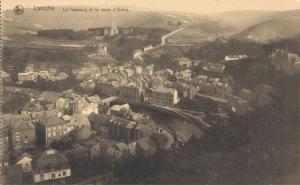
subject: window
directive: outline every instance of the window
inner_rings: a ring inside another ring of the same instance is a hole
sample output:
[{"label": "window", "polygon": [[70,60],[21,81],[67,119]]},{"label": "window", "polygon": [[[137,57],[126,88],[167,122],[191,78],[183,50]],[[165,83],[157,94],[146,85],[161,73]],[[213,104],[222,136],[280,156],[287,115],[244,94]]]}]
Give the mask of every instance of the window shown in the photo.
[{"label": "window", "polygon": [[50,138],[52,136],[51,133],[48,133],[48,138]]},{"label": "window", "polygon": [[66,176],[66,172],[64,170],[63,172],[63,176]]},{"label": "window", "polygon": [[40,175],[40,180],[43,181],[44,179],[44,175],[42,175],[44,174]]},{"label": "window", "polygon": [[61,173],[60,174],[59,172],[58,177],[61,177]]},{"label": "window", "polygon": [[51,178],[55,178],[55,173],[52,173],[51,176]]}]

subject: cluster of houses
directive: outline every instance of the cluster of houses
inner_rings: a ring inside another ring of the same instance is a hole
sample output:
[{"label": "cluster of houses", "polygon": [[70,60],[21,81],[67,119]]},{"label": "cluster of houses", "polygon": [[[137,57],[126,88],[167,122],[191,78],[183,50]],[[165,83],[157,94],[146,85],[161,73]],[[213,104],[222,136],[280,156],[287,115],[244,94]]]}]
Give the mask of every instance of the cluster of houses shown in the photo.
[{"label": "cluster of houses", "polygon": [[83,97],[71,91],[65,91],[59,98],[47,105],[45,105],[37,100],[33,100],[25,104],[20,114],[5,114],[3,117],[3,126],[1,130],[1,139],[3,142],[3,163],[6,181],[12,184],[22,184],[22,176],[31,176],[32,181],[35,183],[51,180],[60,180],[71,176],[71,167],[74,162],[83,161],[95,162],[100,160],[117,162],[136,155],[142,155],[149,158],[157,149],[171,150],[175,143],[174,134],[157,125],[146,115],[132,111],[128,104],[110,106],[102,102],[98,95]]},{"label": "cluster of houses", "polygon": [[199,93],[202,94],[209,96],[217,97],[221,97],[224,98],[230,96],[232,93],[232,88],[230,84],[230,79],[226,78],[216,78],[203,75],[199,75],[194,78],[193,77],[192,83],[196,85],[196,86],[199,90]]},{"label": "cluster of houses", "polygon": [[38,78],[39,77],[47,81],[60,81],[65,80],[67,79],[69,75],[67,73],[63,72],[58,72],[56,69],[52,68],[48,70],[43,70],[35,71],[33,67],[27,67],[24,72],[18,73],[18,81],[19,83],[28,82],[36,82]]},{"label": "cluster of houses", "polygon": [[[131,63],[120,66],[109,65],[98,67],[83,67],[79,69],[74,69],[73,74],[80,82],[81,80],[80,86],[82,90],[96,91],[98,93],[104,96],[117,96],[127,102],[144,102],[170,106],[176,105],[179,101],[180,97],[185,98],[193,99],[198,93],[210,96],[223,97],[230,95],[232,91],[228,78],[211,78],[207,76],[195,76],[191,68],[194,64],[189,58],[178,58],[177,61],[178,70],[177,71],[167,68],[168,69],[154,70],[154,65],[142,66]],[[223,73],[225,67],[223,64],[215,65],[205,65],[208,71],[211,71],[215,73]]]}]

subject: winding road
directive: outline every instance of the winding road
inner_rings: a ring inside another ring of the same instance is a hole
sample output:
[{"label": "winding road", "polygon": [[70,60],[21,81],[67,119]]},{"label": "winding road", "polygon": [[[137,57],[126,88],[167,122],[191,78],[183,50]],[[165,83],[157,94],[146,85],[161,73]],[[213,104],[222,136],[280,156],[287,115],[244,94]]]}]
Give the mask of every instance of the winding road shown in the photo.
[{"label": "winding road", "polygon": [[171,36],[184,29],[185,28],[181,27],[161,37],[161,44],[158,45],[146,51],[144,51],[142,55],[150,52],[151,51],[152,51],[161,47],[167,44],[166,43],[167,38]]}]

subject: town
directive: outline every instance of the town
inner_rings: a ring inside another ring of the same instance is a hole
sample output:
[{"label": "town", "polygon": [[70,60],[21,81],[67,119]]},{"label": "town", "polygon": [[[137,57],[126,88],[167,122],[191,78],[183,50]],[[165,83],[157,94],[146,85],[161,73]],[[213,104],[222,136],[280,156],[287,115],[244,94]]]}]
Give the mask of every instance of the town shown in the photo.
[{"label": "town", "polygon": [[[152,53],[159,51],[164,52],[165,47],[175,47],[168,45],[168,38],[187,29],[181,24],[171,31],[162,33],[159,38],[149,39],[149,33],[140,30],[141,34],[135,34],[135,28],[123,28],[113,23],[110,27],[88,29],[94,38],[105,37],[105,41],[80,46],[64,44],[62,47],[72,48],[76,51],[86,50],[90,52],[84,58],[87,62],[80,65],[60,68],[48,63],[27,63],[22,71],[12,72],[16,67],[11,65],[1,72],[6,104],[11,106],[4,107],[3,122],[1,136],[3,152],[2,159],[6,181],[10,184],[85,184],[96,182],[118,183],[118,168],[125,166],[126,162],[139,159],[151,161],[157,155],[164,153],[173,154],[190,147],[190,143],[200,140],[206,132],[225,127],[233,120],[244,122],[249,121],[249,116],[264,110],[270,110],[278,105],[278,89],[275,82],[270,80],[255,81],[256,75],[247,74],[241,75],[241,71],[256,67],[272,73],[284,76],[300,74],[300,58],[298,54],[291,51],[287,48],[277,47],[266,53],[268,61],[262,64],[258,64],[259,57],[247,52],[228,52],[212,62],[208,51],[203,58],[196,55],[170,56],[165,53],[154,59]],[[39,30],[38,37],[72,39],[82,34],[87,37],[84,33],[67,30]],[[118,47],[124,47],[134,39],[145,40],[143,44],[126,52],[130,60],[122,61],[118,60],[118,55],[122,55],[123,50],[112,47],[119,43]],[[216,38],[216,42],[227,44],[222,38]],[[244,85],[248,78],[252,85]],[[83,175],[89,169],[93,169],[89,174]],[[284,98],[291,98],[286,93]],[[237,72],[242,77],[236,76]],[[195,51],[190,49],[191,54]]]}]

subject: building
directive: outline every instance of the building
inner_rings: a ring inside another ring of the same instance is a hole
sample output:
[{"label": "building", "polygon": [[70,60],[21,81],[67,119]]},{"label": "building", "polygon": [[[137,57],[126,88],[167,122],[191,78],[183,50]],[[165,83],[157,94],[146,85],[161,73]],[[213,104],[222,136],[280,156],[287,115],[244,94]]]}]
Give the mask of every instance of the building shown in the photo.
[{"label": "building", "polygon": [[97,86],[97,91],[102,94],[108,96],[118,96],[119,94],[119,89],[120,85],[117,83],[108,82],[106,83],[99,83]]},{"label": "building", "polygon": [[271,55],[271,62],[275,69],[279,71],[282,71],[287,74],[292,74],[296,72],[300,72],[300,58],[297,54],[293,53],[292,53],[287,50],[276,49]]},{"label": "building", "polygon": [[120,98],[126,102],[134,102],[136,103],[141,101],[142,90],[141,86],[139,86],[134,83],[130,83],[130,84],[123,86],[120,88]]},{"label": "building", "polygon": [[37,73],[30,71],[31,72],[18,73],[18,81],[22,83],[23,82],[32,82],[37,80],[37,75],[38,77]]},{"label": "building", "polygon": [[43,106],[38,102],[34,101],[30,101],[32,102],[27,102],[23,108],[21,112],[23,114],[33,114],[41,112],[45,110]]},{"label": "building", "polygon": [[11,143],[14,150],[17,153],[21,152],[27,149],[31,149],[35,148],[36,140],[35,128],[32,122],[30,121],[18,121],[14,123],[10,123],[14,125],[11,128]]},{"label": "building", "polygon": [[119,34],[119,31],[115,24],[112,23],[111,27],[105,28],[104,31],[104,36],[114,36]]},{"label": "building", "polygon": [[187,69],[191,67],[192,65],[192,61],[190,59],[186,58],[179,58],[177,59],[178,63],[178,66],[182,69]]},{"label": "building", "polygon": [[79,128],[86,127],[90,128],[90,122],[87,116],[83,114],[75,114],[70,117],[70,121],[71,122],[67,123],[67,129],[69,133],[70,131],[76,129],[74,128]]},{"label": "building", "polygon": [[27,153],[23,153],[22,155],[18,157],[17,161],[16,165],[17,164],[21,165],[23,172],[23,173],[27,173],[32,172],[32,164],[33,156]]},{"label": "building", "polygon": [[107,46],[102,44],[100,44],[97,48],[97,54],[101,56],[106,56],[107,54]]},{"label": "building", "polygon": [[158,86],[160,87],[153,88],[151,89],[152,91],[151,103],[161,105],[171,106],[177,104],[179,102],[178,93],[176,89],[170,88],[166,88],[162,86]]},{"label": "building", "polygon": [[232,94],[232,90],[231,86],[227,83],[223,83],[218,80],[219,79],[213,78],[211,78],[207,81],[199,81],[198,85],[199,89],[199,93],[205,95],[210,96],[221,97],[223,98],[231,95]]},{"label": "building", "polygon": [[152,76],[154,71],[154,65],[153,65],[146,66],[146,70],[145,68],[146,73],[150,76]]},{"label": "building", "polygon": [[88,149],[89,159],[92,160],[99,159],[100,157],[100,143],[96,138],[92,137],[91,137],[87,139],[79,142],[80,144]]},{"label": "building", "polygon": [[130,107],[128,103],[125,104],[121,105],[119,105],[117,104],[112,106],[110,109],[110,110],[109,114],[112,115],[121,117],[126,118],[128,118],[129,120],[130,114]]},{"label": "building", "polygon": [[46,146],[50,146],[54,141],[58,141],[59,140],[63,137],[67,135],[68,131],[67,127],[67,123],[62,119],[59,118],[55,116],[51,116],[43,120],[43,123],[40,130],[42,136],[44,137],[45,141],[44,141]]},{"label": "building", "polygon": [[48,80],[49,76],[50,76],[48,71],[39,71],[38,74],[38,76],[46,80]]},{"label": "building", "polygon": [[86,98],[88,102],[89,103],[100,104],[101,102],[101,100],[99,96],[97,95],[93,95],[95,96],[90,96]]},{"label": "building", "polygon": [[102,138],[108,138],[110,137],[111,129],[111,125],[109,121],[109,117],[107,116],[100,115],[94,114],[92,114],[88,117],[91,123],[91,128],[96,131],[97,136],[101,137]]},{"label": "building", "polygon": [[186,87],[185,87],[183,91],[183,95],[185,98],[192,99],[197,95],[198,91],[198,89],[196,87],[192,86],[188,86]]},{"label": "building", "polygon": [[2,70],[1,73],[1,78],[3,82],[11,82],[12,80],[11,76],[6,72]]},{"label": "building", "polygon": [[226,61],[224,62],[233,62],[242,61],[248,59],[248,55],[244,54],[239,54],[241,55],[231,55],[225,56],[224,60]]},{"label": "building", "polygon": [[143,72],[142,66],[135,66],[135,74],[137,75],[141,75]]},{"label": "building", "polygon": [[114,139],[128,143],[135,140],[135,135],[136,137],[135,130],[136,122],[130,121],[126,119],[120,117],[114,116],[112,116],[110,120],[111,128],[111,138]]},{"label": "building", "polygon": [[85,108],[81,111],[81,113],[87,116],[93,113],[98,114],[98,104],[90,103],[88,104],[87,104]]},{"label": "building", "polygon": [[71,176],[71,170],[68,159],[62,154],[55,150],[48,150],[44,152],[40,154],[40,155],[37,159],[33,161],[33,172],[32,174],[33,182],[37,183],[50,180],[53,180],[65,178]]},{"label": "building", "polygon": [[56,80],[61,81],[61,80],[65,80],[70,76],[68,74],[64,72],[60,72],[56,77]]}]

